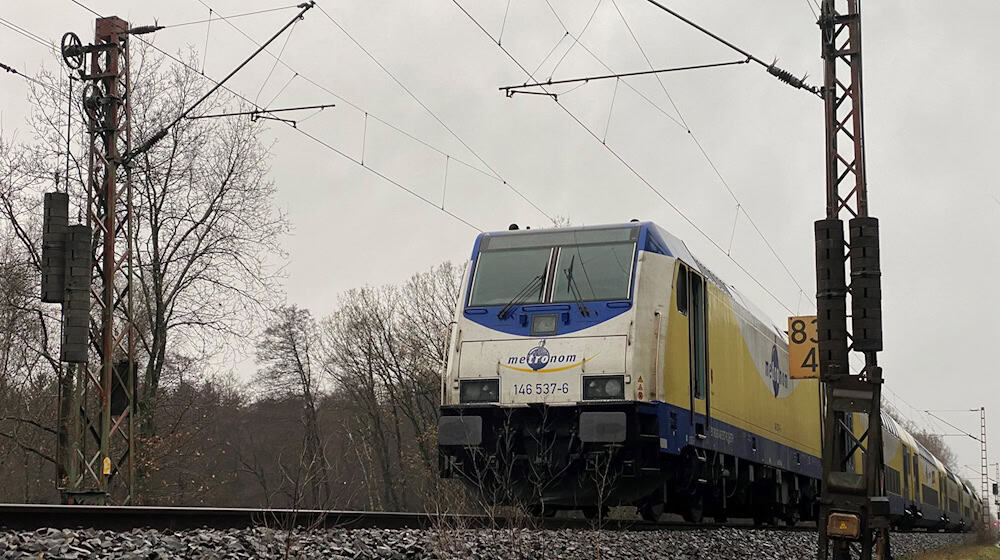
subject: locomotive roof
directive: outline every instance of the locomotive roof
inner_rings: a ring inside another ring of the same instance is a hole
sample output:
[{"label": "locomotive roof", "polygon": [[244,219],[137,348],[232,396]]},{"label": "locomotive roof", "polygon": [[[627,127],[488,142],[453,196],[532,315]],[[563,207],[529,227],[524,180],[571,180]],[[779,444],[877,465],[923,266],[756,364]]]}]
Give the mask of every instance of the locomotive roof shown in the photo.
[{"label": "locomotive roof", "polygon": [[596,230],[616,228],[640,227],[640,249],[678,258],[697,271],[722,290],[760,323],[771,328],[778,337],[784,336],[784,331],[764,312],[733,286],[725,282],[693,255],[682,240],[652,221],[631,222],[557,228],[522,229],[491,232],[484,232],[477,237],[476,250],[485,236],[523,235],[533,233],[555,231],[567,232]]}]

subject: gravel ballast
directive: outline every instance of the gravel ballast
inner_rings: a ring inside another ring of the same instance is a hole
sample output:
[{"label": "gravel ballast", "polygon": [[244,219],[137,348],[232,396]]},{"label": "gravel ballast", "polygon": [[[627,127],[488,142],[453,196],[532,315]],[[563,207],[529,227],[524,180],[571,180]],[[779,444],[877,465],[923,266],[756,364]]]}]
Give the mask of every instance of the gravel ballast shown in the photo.
[{"label": "gravel ballast", "polygon": [[[73,559],[98,558],[163,560],[168,559],[246,559],[269,558],[378,559],[406,560],[426,558],[464,560],[483,558],[621,559],[693,559],[718,560],[739,558],[754,559],[815,559],[816,533],[740,529],[632,531],[547,530],[508,529],[498,530],[418,530],[342,529],[291,532],[277,529],[256,528],[240,530],[220,530],[206,529],[177,532],[136,529],[129,532],[117,532],[93,530],[40,529],[35,531],[0,531],[0,559]],[[966,542],[971,536],[959,534],[902,533],[893,535],[892,544],[895,558],[931,549]]]}]

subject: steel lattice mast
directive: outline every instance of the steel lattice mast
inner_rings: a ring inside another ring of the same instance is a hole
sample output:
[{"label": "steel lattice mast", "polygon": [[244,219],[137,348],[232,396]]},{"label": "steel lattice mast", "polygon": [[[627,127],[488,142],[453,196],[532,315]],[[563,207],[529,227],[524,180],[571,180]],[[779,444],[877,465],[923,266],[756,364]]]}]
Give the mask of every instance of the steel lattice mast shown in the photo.
[{"label": "steel lattice mast", "polygon": [[[980,437],[981,449],[981,489],[983,505],[983,512],[982,519],[983,525],[986,529],[990,529],[990,497],[988,477],[988,464],[986,432],[986,424],[985,407],[979,407],[981,433]],[[1000,518],[1000,510],[998,510],[998,518]]]},{"label": "steel lattice mast", "polygon": [[133,208],[130,170],[121,160],[131,149],[131,92],[127,22],[117,17],[97,18],[94,45],[81,46],[75,35],[67,34],[63,42],[63,54],[71,68],[78,68],[89,54],[89,63],[79,75],[85,86],[82,100],[88,128],[89,145],[86,223],[92,235],[90,246],[92,261],[90,301],[89,355],[84,362],[69,364],[75,383],[75,394],[71,414],[66,486],[61,490],[66,503],[130,503],[134,500],[135,474],[135,331],[133,321]]},{"label": "steel lattice mast", "polygon": [[[826,218],[816,222],[818,335],[824,408],[823,459],[823,485],[819,524],[819,559],[849,559],[851,543],[860,543],[862,559],[888,555],[888,504],[884,493],[881,399],[882,372],[876,360],[882,345],[880,266],[877,219],[869,216],[866,177],[862,91],[862,59],[860,1],[846,0],[846,11],[838,11],[839,0],[823,0],[820,21],[825,68],[824,87],[826,146]],[[866,366],[858,375],[850,372],[849,351],[862,352]],[[856,426],[852,419],[857,412],[867,416],[867,426]],[[851,332],[847,328],[848,294],[850,298]],[[845,261],[850,261],[850,283],[845,273]],[[845,238],[843,219],[847,216],[849,235]]]}]

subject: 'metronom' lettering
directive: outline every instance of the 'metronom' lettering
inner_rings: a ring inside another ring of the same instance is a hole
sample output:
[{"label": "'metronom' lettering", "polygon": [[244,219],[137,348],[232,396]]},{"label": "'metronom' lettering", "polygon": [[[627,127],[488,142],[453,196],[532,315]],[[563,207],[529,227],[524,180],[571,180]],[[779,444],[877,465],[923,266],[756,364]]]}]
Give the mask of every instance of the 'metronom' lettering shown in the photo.
[{"label": "'metronom' lettering", "polygon": [[574,354],[558,355],[549,355],[536,355],[515,357],[511,357],[507,360],[509,365],[539,365],[544,366],[550,363],[576,362],[578,356]]}]

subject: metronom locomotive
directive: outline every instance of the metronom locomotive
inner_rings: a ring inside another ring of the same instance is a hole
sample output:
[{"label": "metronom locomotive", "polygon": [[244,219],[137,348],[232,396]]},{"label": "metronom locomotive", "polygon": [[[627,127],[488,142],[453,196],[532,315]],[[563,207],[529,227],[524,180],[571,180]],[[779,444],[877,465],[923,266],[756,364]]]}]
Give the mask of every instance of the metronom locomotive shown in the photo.
[{"label": "metronom locomotive", "polygon": [[[695,522],[707,514],[718,520],[744,516],[762,524],[816,517],[821,473],[818,381],[789,378],[786,335],[733,288],[716,277],[690,253],[683,242],[649,221],[616,225],[484,233],[477,237],[457,308],[442,385],[439,430],[441,476],[461,478],[494,503],[523,505],[536,514],[551,515],[561,509],[580,509],[588,518],[602,515],[609,506],[634,505],[645,519],[656,519],[667,510]],[[915,519],[920,506],[904,507]]]}]

